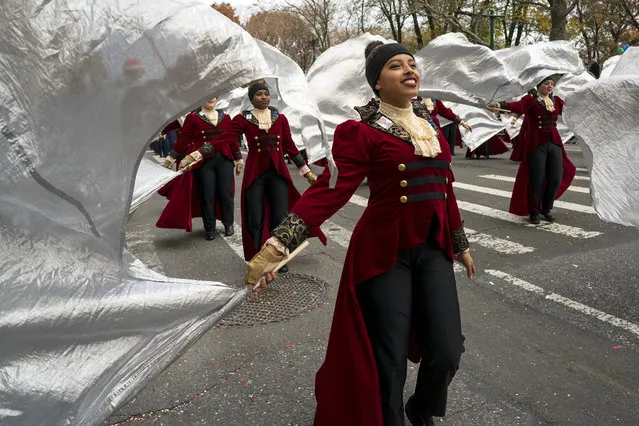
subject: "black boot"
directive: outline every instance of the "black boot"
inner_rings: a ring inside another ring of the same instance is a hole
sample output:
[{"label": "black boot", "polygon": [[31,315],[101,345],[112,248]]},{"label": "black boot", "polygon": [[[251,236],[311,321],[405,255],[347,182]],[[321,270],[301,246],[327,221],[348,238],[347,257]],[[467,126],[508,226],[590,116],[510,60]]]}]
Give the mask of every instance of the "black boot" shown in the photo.
[{"label": "black boot", "polygon": [[216,232],[214,231],[206,231],[205,238],[205,239],[211,241],[209,240],[214,240],[216,237]]},{"label": "black boot", "polygon": [[540,216],[538,212],[531,212],[529,216],[529,220],[531,224],[540,224]]},{"label": "black boot", "polygon": [[415,396],[411,396],[408,400],[406,404],[405,409],[406,416],[409,420],[413,426],[434,426],[434,420],[432,416],[423,413],[419,414],[414,412],[413,401],[414,403],[413,397]]},{"label": "black boot", "polygon": [[225,224],[224,229],[225,227],[224,236],[226,236],[226,237],[234,235],[234,229],[233,225],[226,225]]},{"label": "black boot", "polygon": [[552,214],[550,210],[546,211],[542,211],[542,213],[541,213],[544,219],[545,220],[549,222],[553,222],[555,221],[555,217]]}]

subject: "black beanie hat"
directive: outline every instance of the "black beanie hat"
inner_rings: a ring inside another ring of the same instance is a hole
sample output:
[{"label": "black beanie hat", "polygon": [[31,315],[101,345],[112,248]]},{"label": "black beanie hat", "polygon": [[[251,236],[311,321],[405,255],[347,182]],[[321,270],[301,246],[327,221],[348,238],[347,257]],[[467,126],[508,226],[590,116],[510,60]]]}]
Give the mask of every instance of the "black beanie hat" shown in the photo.
[{"label": "black beanie hat", "polygon": [[270,91],[267,85],[263,83],[259,82],[253,84],[249,86],[248,91],[248,96],[250,101],[252,101],[253,97],[257,91],[261,90],[265,90],[269,92],[270,94]]},{"label": "black beanie hat", "polygon": [[366,62],[365,71],[367,81],[377,96],[379,94],[375,87],[382,69],[385,64],[389,59],[398,54],[407,54],[414,58],[406,46],[398,43],[391,43],[385,44],[380,41],[373,41],[368,44],[365,51]]}]

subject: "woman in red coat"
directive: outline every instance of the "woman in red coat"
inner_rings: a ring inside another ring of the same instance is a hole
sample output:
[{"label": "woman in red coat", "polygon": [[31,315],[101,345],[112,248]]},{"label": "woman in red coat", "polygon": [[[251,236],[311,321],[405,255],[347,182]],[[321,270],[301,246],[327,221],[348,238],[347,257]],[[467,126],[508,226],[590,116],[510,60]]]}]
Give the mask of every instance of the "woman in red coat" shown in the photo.
[{"label": "woman in red coat", "polygon": [[[406,403],[406,414],[414,425],[432,424],[433,417],[445,414],[448,387],[458,368],[463,347],[463,340],[453,264],[455,258],[466,266],[468,276],[472,277],[474,268],[453,189],[451,154],[447,143],[430,123],[429,115],[422,101],[413,100],[420,85],[420,76],[413,55],[402,44],[373,42],[366,48],[366,79],[379,98],[358,109],[362,121],[348,120],[335,129],[332,153],[339,172],[335,188],[329,188],[329,172],[326,168],[316,183],[307,190],[284,221],[272,231],[272,237],[248,264],[246,282],[251,285],[305,239],[319,232],[320,225],[346,204],[364,178],[368,178],[370,197],[368,205],[354,230],[345,261],[325,360],[316,377],[315,391],[317,402],[314,425],[393,426],[404,424],[403,396],[408,357],[416,361],[422,356],[415,392]],[[275,275],[267,273],[267,282]]]},{"label": "woman in red coat", "polygon": [[242,183],[242,236],[245,259],[249,260],[258,252],[261,246],[270,236],[271,229],[283,220],[300,196],[294,185],[288,170],[283,154],[288,154],[303,176],[312,184],[317,177],[311,172],[292,139],[288,122],[285,116],[269,105],[270,101],[270,91],[264,83],[256,83],[249,87],[248,96],[255,108],[243,112],[234,117],[227,131],[217,139],[205,145],[185,158],[180,165],[182,169],[203,157],[208,158],[215,153],[218,147],[238,140],[243,134],[246,138],[249,150],[246,160],[246,166]]},{"label": "woman in red coat", "polygon": [[[458,127],[460,125],[470,131],[472,131],[472,127],[450,109],[445,106],[442,101],[438,99],[424,98],[424,102],[430,115],[437,127],[441,130],[443,135],[448,142],[451,153],[451,155],[455,155],[454,148],[457,141]],[[442,128],[439,120],[438,115],[452,122],[453,123],[447,125]]]},{"label": "woman in red coat", "polygon": [[[234,232],[234,161],[237,174],[242,168],[242,159],[237,138],[220,145],[216,154],[197,164],[183,175],[176,178],[159,191],[161,195],[167,196],[170,200],[155,226],[162,228],[177,228],[192,231],[191,218],[201,214],[205,230],[205,239],[210,240],[215,239],[216,211],[219,211],[225,231],[225,236],[231,236]],[[217,99],[213,98],[186,117],[175,144],[164,163],[164,167],[171,168],[178,159],[194,152],[200,148],[207,142],[218,138],[227,131],[231,124],[231,119],[224,111],[215,109]]]},{"label": "woman in red coat", "polygon": [[522,151],[521,160],[513,190],[510,206],[510,213],[522,216],[529,215],[530,223],[540,224],[540,214],[546,221],[554,222],[555,218],[552,212],[554,200],[560,197],[570,185],[577,170],[566,154],[561,138],[557,129],[557,121],[562,112],[564,103],[562,99],[552,94],[555,82],[553,76],[549,76],[537,84],[537,95],[528,94],[516,102],[491,102],[487,108],[501,108],[526,117],[519,142]]}]

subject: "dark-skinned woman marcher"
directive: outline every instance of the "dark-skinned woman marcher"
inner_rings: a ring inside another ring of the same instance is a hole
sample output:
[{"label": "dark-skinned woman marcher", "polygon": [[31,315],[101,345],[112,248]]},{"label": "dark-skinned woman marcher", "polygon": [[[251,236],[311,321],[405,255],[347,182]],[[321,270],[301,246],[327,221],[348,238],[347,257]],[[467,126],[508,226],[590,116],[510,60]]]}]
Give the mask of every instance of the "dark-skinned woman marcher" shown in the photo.
[{"label": "dark-skinned woman marcher", "polygon": [[552,211],[555,199],[559,198],[571,184],[577,170],[567,155],[557,128],[557,121],[563,110],[564,103],[562,99],[553,95],[555,77],[550,75],[537,84],[535,94],[528,94],[516,102],[492,102],[488,104],[488,109],[498,108],[508,110],[515,114],[526,116],[518,144],[522,144],[518,149],[522,152],[520,164],[513,189],[509,211],[515,215],[524,216],[528,215],[531,224],[540,224],[540,217],[549,222],[556,221]]},{"label": "dark-skinned woman marcher", "polygon": [[449,145],[431,124],[428,112],[421,100],[413,100],[420,85],[420,74],[412,54],[402,44],[373,42],[366,49],[366,79],[378,98],[357,109],[361,121],[348,120],[335,129],[332,151],[338,172],[335,188],[329,186],[330,173],[327,168],[296,204],[284,221],[277,226],[260,252],[247,265],[246,283],[253,286],[263,275],[262,287],[277,275],[267,271],[305,240],[319,232],[320,225],[345,205],[366,177],[370,188],[369,202],[353,232],[343,269],[325,360],[316,376],[315,391],[317,404],[314,421],[315,426],[351,425],[356,426],[399,426],[404,424],[404,390],[408,360],[421,361],[415,392],[407,401],[406,414],[413,425],[430,425],[434,416],[445,416],[448,387],[458,368],[463,347],[459,306],[453,264],[455,258],[465,265],[468,277],[473,277],[474,267],[452,185],[454,180]]}]

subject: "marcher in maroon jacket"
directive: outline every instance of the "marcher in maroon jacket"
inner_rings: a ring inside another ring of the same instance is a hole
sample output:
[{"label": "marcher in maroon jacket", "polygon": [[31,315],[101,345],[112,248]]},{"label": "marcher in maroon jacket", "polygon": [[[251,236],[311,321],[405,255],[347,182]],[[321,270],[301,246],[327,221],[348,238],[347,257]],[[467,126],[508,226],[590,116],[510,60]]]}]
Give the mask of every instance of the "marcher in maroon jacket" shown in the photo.
[{"label": "marcher in maroon jacket", "polygon": [[372,42],[366,48],[366,79],[379,99],[357,109],[362,121],[348,120],[335,129],[332,151],[339,172],[334,189],[329,186],[329,170],[325,169],[318,181],[307,190],[284,221],[272,231],[273,236],[247,266],[246,282],[252,286],[265,274],[269,282],[277,274],[265,273],[308,237],[318,232],[320,225],[347,203],[364,178],[368,179],[370,194],[368,205],[354,230],[343,269],[325,360],[316,377],[315,391],[317,402],[314,425],[319,426],[349,425],[374,426],[398,426],[404,424],[403,394],[409,356],[416,362],[422,357],[415,393],[407,401],[406,414],[414,425],[432,424],[433,417],[445,415],[448,387],[458,368],[464,346],[453,264],[455,258],[464,264],[469,278],[473,276],[474,266],[454,193],[451,154],[447,143],[431,125],[429,115],[421,100],[412,101],[420,85],[420,76],[413,56],[405,46],[395,43]]},{"label": "marcher in maroon jacket", "polygon": [[[210,240],[215,239],[216,211],[220,212],[221,219],[225,229],[225,236],[234,235],[234,162],[236,173],[241,171],[243,164],[237,137],[222,145],[219,145],[216,153],[190,168],[183,177],[176,178],[159,192],[169,198],[169,203],[155,226],[163,228],[179,228],[191,230],[191,218],[201,213],[205,230],[205,239]],[[224,111],[215,109],[217,99],[213,98],[195,111],[187,115],[174,146],[164,163],[165,167],[170,168],[177,160],[198,150],[208,141],[215,140],[225,133],[231,126],[231,119]],[[193,197],[192,190],[197,190],[199,197]],[[196,186],[191,183],[192,177],[195,177]],[[199,201],[193,209],[193,201]]]},{"label": "marcher in maroon jacket", "polygon": [[249,86],[248,95],[254,107],[235,116],[227,132],[186,157],[180,167],[185,167],[202,157],[207,158],[221,146],[237,140],[243,134],[246,138],[249,150],[246,160],[246,166],[242,183],[242,236],[245,259],[249,260],[258,252],[261,246],[270,236],[271,229],[283,220],[300,196],[291,179],[283,154],[287,153],[308,182],[313,183],[317,178],[310,170],[292,139],[288,122],[285,116],[269,105],[270,101],[270,91],[264,83],[256,83]]},{"label": "marcher in maroon jacket", "polygon": [[560,197],[570,185],[577,169],[567,156],[557,128],[557,119],[562,113],[564,102],[557,96],[553,96],[554,76],[549,76],[537,84],[537,95],[528,94],[516,102],[490,102],[488,109],[499,108],[509,110],[515,114],[526,116],[519,143],[523,152],[522,158],[513,189],[510,206],[510,213],[522,216],[529,215],[530,223],[540,224],[540,213],[545,220],[551,222],[556,221],[552,211],[554,200]]},{"label": "marcher in maroon jacket", "polygon": [[[444,105],[442,101],[438,99],[424,98],[423,102],[426,106],[428,111],[434,122],[441,131],[448,143],[452,155],[455,155],[454,150],[458,132],[458,126],[461,126],[472,132],[472,127],[450,109]],[[451,121],[451,123],[443,127],[441,126],[438,115]]]}]

